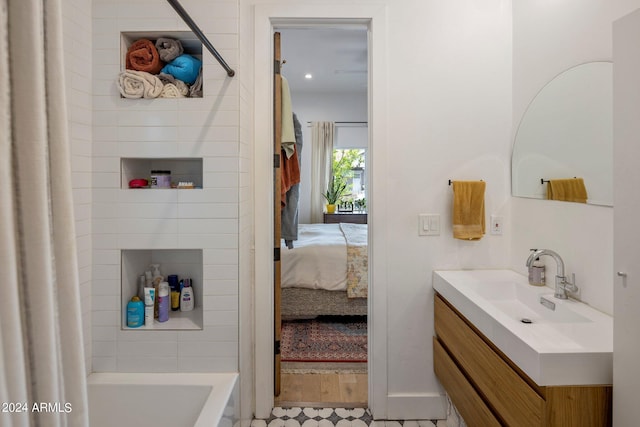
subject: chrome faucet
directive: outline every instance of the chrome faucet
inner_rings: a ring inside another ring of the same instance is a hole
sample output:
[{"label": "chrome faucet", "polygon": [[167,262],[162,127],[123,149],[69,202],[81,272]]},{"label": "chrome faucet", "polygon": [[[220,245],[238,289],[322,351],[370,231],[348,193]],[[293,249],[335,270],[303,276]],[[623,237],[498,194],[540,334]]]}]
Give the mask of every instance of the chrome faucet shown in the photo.
[{"label": "chrome faucet", "polygon": [[541,256],[547,255],[553,258],[557,265],[557,271],[555,279],[555,289],[554,298],[567,299],[567,291],[572,292],[578,292],[578,287],[573,283],[569,282],[565,274],[563,261],[559,254],[554,251],[547,249],[532,249],[532,252],[526,262],[526,266],[530,268],[535,260]]}]

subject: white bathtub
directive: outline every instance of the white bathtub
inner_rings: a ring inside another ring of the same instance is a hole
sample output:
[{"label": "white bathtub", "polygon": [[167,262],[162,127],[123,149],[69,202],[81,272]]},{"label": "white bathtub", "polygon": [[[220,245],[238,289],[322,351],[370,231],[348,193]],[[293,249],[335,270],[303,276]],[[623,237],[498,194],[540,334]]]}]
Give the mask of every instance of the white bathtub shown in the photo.
[{"label": "white bathtub", "polygon": [[216,427],[234,424],[234,416],[237,411],[237,373],[91,373],[87,380],[88,386],[90,427]]}]

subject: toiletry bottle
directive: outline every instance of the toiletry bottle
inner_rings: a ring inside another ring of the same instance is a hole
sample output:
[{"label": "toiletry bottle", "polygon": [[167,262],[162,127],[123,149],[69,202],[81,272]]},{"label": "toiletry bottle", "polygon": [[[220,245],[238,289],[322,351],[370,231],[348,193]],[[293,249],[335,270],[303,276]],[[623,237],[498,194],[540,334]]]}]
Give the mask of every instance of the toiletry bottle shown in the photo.
[{"label": "toiletry bottle", "polygon": [[171,311],[178,311],[180,308],[180,291],[178,279],[178,275],[169,275],[168,280],[170,289],[171,301]]},{"label": "toiletry bottle", "polygon": [[158,322],[164,322],[169,319],[170,293],[169,286],[168,282],[161,282],[159,286],[158,303],[159,311]]},{"label": "toiletry bottle", "polygon": [[529,283],[534,286],[545,286],[545,266],[543,262],[537,257],[532,264],[530,268],[529,279]]},{"label": "toiletry bottle", "polygon": [[180,303],[180,311],[192,311],[194,307],[194,300],[193,289],[191,286],[191,279],[184,279],[184,286],[181,292]]},{"label": "toiletry bottle", "polygon": [[144,290],[145,292],[144,322],[146,326],[152,326],[154,322],[154,311],[155,293],[155,289],[152,287],[145,287]]},{"label": "toiletry bottle", "polygon": [[140,327],[144,324],[144,304],[136,294],[127,304],[127,326],[131,328],[135,328]]},{"label": "toiletry bottle", "polygon": [[138,290],[137,294],[141,301],[144,301],[144,288],[146,285],[146,280],[145,275],[141,275],[140,277],[139,275]]},{"label": "toiletry bottle", "polygon": [[154,314],[154,318],[159,318],[159,284],[163,281],[163,277],[160,272],[160,264],[151,264],[150,267],[151,267],[153,280],[152,281],[155,292]]}]

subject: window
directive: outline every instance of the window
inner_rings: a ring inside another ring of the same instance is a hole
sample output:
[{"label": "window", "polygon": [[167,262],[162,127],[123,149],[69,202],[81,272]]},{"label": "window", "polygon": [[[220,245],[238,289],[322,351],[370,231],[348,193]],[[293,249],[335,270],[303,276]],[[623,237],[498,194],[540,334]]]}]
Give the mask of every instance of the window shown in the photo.
[{"label": "window", "polygon": [[346,189],[345,193],[342,197],[338,209],[345,211],[366,211],[366,149],[334,149],[333,153],[332,172],[337,182],[342,182],[346,184]]}]

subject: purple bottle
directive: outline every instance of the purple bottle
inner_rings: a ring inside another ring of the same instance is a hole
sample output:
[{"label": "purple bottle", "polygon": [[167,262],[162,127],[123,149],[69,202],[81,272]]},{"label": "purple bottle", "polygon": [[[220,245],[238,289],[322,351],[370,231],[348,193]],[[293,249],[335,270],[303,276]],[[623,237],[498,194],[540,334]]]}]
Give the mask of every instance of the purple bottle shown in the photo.
[{"label": "purple bottle", "polygon": [[161,322],[165,322],[169,319],[170,297],[170,293],[169,286],[168,282],[161,282],[159,286],[158,299],[158,307],[159,312],[158,321]]}]

